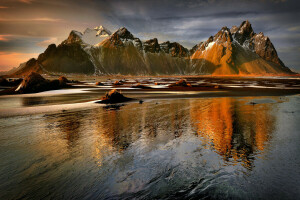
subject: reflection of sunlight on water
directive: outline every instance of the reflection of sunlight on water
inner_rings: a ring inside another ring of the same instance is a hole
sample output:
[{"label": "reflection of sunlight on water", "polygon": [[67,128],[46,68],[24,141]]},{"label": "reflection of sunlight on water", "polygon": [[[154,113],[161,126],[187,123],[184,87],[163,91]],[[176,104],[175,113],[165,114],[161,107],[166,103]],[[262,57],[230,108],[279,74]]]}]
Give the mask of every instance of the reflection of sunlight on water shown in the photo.
[{"label": "reflection of sunlight on water", "polygon": [[[257,98],[247,97],[243,98],[212,98],[190,99],[160,100],[156,102],[132,103],[125,105],[119,110],[106,110],[101,107],[86,110],[59,112],[53,114],[37,115],[31,123],[28,116],[19,119],[27,119],[22,121],[14,119],[14,123],[8,123],[5,132],[18,132],[21,136],[10,135],[17,142],[23,143],[13,147],[19,151],[19,157],[10,162],[15,163],[14,167],[22,166],[22,169],[12,169],[8,172],[22,171],[16,175],[24,179],[20,187],[30,191],[34,190],[28,186],[38,182],[41,188],[37,186],[34,192],[38,193],[43,188],[58,192],[62,185],[69,184],[73,186],[65,189],[72,194],[79,184],[83,188],[90,188],[97,192],[101,190],[97,197],[112,197],[109,195],[120,195],[148,190],[170,195],[170,192],[185,190],[189,192],[196,190],[204,193],[210,191],[220,183],[222,184],[240,172],[247,173],[254,169],[254,161],[265,151],[274,130],[276,122],[276,103],[259,103],[255,105],[248,104],[249,101],[266,102]],[[20,126],[11,130],[10,126]],[[278,102],[278,98],[274,98],[274,102]],[[118,199],[124,196],[114,196]],[[222,186],[222,191],[227,189]],[[156,188],[166,188],[161,190]]]},{"label": "reflection of sunlight on water", "polygon": [[[205,94],[207,93],[208,94],[213,92],[209,91],[147,91],[149,92],[144,92],[142,93],[156,94],[160,94],[158,93],[165,94],[187,94],[185,95],[194,94]],[[212,91],[216,93],[217,92],[224,92],[222,91]]]},{"label": "reflection of sunlight on water", "polygon": [[197,133],[201,136],[204,143],[209,144],[221,155],[223,156],[226,161],[241,162],[246,168],[251,168],[251,161],[252,157],[251,154],[258,152],[256,150],[263,151],[264,147],[270,136],[269,134],[274,130],[275,118],[272,114],[271,111],[273,105],[267,104],[247,105],[247,102],[255,98],[243,98],[242,102],[232,98],[218,98],[208,99],[200,101],[196,100],[191,100],[191,119],[197,130]]},{"label": "reflection of sunlight on water", "polygon": [[119,111],[110,111],[96,110],[90,114],[93,122],[91,127],[86,128],[93,131],[95,137],[94,146],[98,164],[101,166],[104,158],[113,152],[117,152],[121,153],[133,144],[138,143],[139,148],[150,151],[158,146],[178,137],[179,137],[195,128],[200,140],[202,141],[202,148],[213,148],[222,156],[227,163],[235,164],[239,162],[247,168],[251,168],[251,164],[254,154],[264,151],[265,143],[269,140],[270,134],[274,128],[275,118],[271,112],[271,104],[246,105],[254,98],[243,98],[243,100],[238,100],[234,98],[212,98],[210,99],[192,99],[184,102],[177,100],[171,103],[153,104],[144,104],[141,108],[135,104],[128,104]]},{"label": "reflection of sunlight on water", "polygon": [[97,160],[98,166],[102,165],[106,157],[115,154],[121,153],[132,145],[137,145],[141,151],[150,151],[170,141],[195,130],[200,137],[198,137],[202,144],[202,148],[213,148],[216,152],[222,156],[227,164],[233,164],[240,163],[250,170],[253,158],[253,154],[263,152],[266,142],[270,139],[270,134],[274,128],[275,117],[271,114],[271,104],[258,104],[254,106],[246,103],[254,98],[243,98],[241,101],[234,98],[210,98],[208,99],[192,99],[184,101],[174,100],[169,103],[165,102],[160,104],[146,103],[141,106],[135,103],[126,105],[119,111],[106,111],[102,108],[98,108],[83,114],[82,112],[73,114],[69,113],[61,114],[54,118],[47,118],[47,127],[51,128],[52,132],[59,132],[67,142],[67,146],[72,146],[76,147],[79,139],[87,134],[94,134],[91,141],[94,149],[94,156]]}]

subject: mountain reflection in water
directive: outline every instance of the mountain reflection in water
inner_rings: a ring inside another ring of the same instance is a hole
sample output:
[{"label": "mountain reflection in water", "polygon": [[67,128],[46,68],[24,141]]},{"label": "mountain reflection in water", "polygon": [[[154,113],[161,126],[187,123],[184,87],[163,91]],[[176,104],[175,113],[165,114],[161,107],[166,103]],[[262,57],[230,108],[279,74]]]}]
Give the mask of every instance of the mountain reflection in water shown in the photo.
[{"label": "mountain reflection in water", "polygon": [[221,155],[223,156],[226,161],[233,162],[241,162],[244,167],[251,168],[251,161],[253,158],[253,154],[264,150],[264,147],[274,128],[274,124],[276,123],[276,118],[271,114],[272,104],[259,104],[257,105],[245,104],[254,98],[247,98],[237,101],[236,99],[228,98],[219,98],[217,99],[212,99],[204,100],[200,102],[196,101],[195,102],[191,101],[190,116],[199,136],[200,136],[204,143],[209,144]]},{"label": "mountain reflection in water", "polygon": [[245,167],[251,169],[251,163],[254,158],[253,154],[258,153],[264,150],[264,147],[271,134],[277,119],[271,113],[272,104],[246,105],[254,98],[244,98],[243,101],[231,98],[212,98],[202,100],[176,101],[169,104],[146,105],[141,110],[137,110],[136,105],[127,105],[124,111],[116,111],[98,112],[91,114],[97,118],[93,122],[93,128],[98,138],[95,146],[97,158],[103,157],[102,153],[109,150],[121,152],[127,148],[133,143],[141,139],[145,142],[144,146],[148,146],[152,143],[166,142],[180,136],[185,133],[190,132],[198,136],[204,146],[212,148],[225,159],[224,160],[233,164],[240,162]]},{"label": "mountain reflection in water", "polygon": [[[267,154],[276,148],[271,144],[278,127],[278,107],[282,99],[278,97],[272,98],[273,103],[248,104],[258,98],[244,97],[242,98],[210,98],[163,100],[146,102],[142,104],[132,103],[126,105],[117,110],[109,110],[101,107],[87,110],[67,111],[51,114],[15,117],[0,120],[1,129],[10,135],[4,134],[0,135],[0,156],[2,169],[0,176],[1,181],[0,191],[5,191],[0,194],[1,199],[13,199],[17,198],[30,199],[34,198],[101,199],[129,199],[136,198],[140,199],[209,198],[217,199],[230,198],[245,199],[275,197],[279,194],[270,194],[269,191],[275,191],[284,184],[291,189],[295,179],[289,179],[292,183],[278,182],[282,177],[275,178],[285,170],[283,166],[273,169],[268,160],[271,156]],[[260,173],[261,169],[270,168],[269,172],[273,179],[265,178]],[[285,193],[281,193],[278,197],[285,197]],[[294,140],[299,142],[299,137]]]}]

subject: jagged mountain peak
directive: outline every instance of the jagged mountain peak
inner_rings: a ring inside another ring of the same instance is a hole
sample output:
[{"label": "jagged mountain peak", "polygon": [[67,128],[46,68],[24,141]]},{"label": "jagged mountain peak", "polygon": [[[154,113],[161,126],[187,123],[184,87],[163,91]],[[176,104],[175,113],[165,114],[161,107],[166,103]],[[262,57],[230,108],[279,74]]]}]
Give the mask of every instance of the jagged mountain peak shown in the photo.
[{"label": "jagged mountain peak", "polygon": [[[101,30],[109,30],[107,29],[103,26],[101,25],[99,26],[94,27],[94,30],[98,30],[96,31]],[[109,32],[110,32],[111,31],[109,31]]]},{"label": "jagged mountain peak", "polygon": [[153,39],[148,40],[144,42],[143,43],[143,50],[146,52],[156,53],[160,52],[160,44],[159,46],[157,38],[153,38]]},{"label": "jagged mountain peak", "polygon": [[150,44],[157,45],[158,45],[158,39],[157,38],[154,38],[147,40],[142,43]]},{"label": "jagged mountain peak", "polygon": [[171,54],[172,57],[187,57],[189,54],[189,50],[184,47],[180,44],[176,42],[173,42],[168,41],[164,42],[160,44],[160,48],[166,53]]},{"label": "jagged mountain peak", "polygon": [[235,34],[238,30],[239,28],[238,27],[234,25],[234,27],[233,25],[231,29],[230,30],[231,34]]},{"label": "jagged mountain peak", "polygon": [[96,26],[96,27],[92,29],[90,28],[86,28],[86,29],[83,33],[83,35],[92,33],[93,35],[98,36],[107,36],[111,35],[111,31],[110,31],[106,28],[102,26]]},{"label": "jagged mountain peak", "polygon": [[70,36],[72,33],[72,35],[76,35],[80,36],[84,35],[80,32],[75,30],[73,30],[70,32]]},{"label": "jagged mountain peak", "polygon": [[95,46],[116,47],[126,46],[126,44],[132,44],[134,43],[138,45],[136,46],[141,46],[140,41],[139,39],[134,37],[128,30],[127,28],[123,27],[121,27],[106,39],[104,40],[100,43]]},{"label": "jagged mountain peak", "polygon": [[120,38],[124,39],[128,39],[133,40],[134,38],[134,36],[129,32],[127,28],[123,27],[122,27],[118,29],[113,35],[117,34]]},{"label": "jagged mountain peak", "polygon": [[160,43],[163,44],[170,44],[170,41],[165,41],[167,42]]},{"label": "jagged mountain peak", "polygon": [[100,36],[108,36],[112,34],[111,31],[110,31],[106,28],[104,26],[100,25],[100,26],[97,27],[97,26],[93,29],[97,31],[97,34],[95,35]]},{"label": "jagged mountain peak", "polygon": [[[292,73],[282,62],[279,58],[275,49],[269,38],[262,33],[255,34],[249,21],[244,21],[239,27],[234,26],[230,29],[226,26],[221,28],[214,36],[210,36],[207,40],[193,47],[190,51],[178,43],[167,41],[159,44],[157,38],[150,39],[142,42],[139,38],[134,37],[127,28],[123,27],[120,28],[108,37],[104,37],[108,31],[102,26],[95,27],[94,29],[87,29],[83,34],[77,31],[72,31],[67,39],[58,46],[50,45],[45,52],[41,54],[36,61],[27,63],[24,69],[29,71],[38,70],[45,70],[49,72],[78,73],[113,74],[221,74],[239,74]],[[104,40],[95,44],[100,39]]]},{"label": "jagged mountain peak", "polygon": [[62,43],[67,44],[78,43],[84,45],[95,45],[99,43],[107,37],[111,35],[111,33],[109,30],[102,26],[98,26],[100,27],[95,27],[94,29],[88,28],[82,33],[78,31],[72,30],[69,35],[68,39],[67,39]]},{"label": "jagged mountain peak", "polygon": [[234,36],[237,41],[242,45],[243,45],[245,41],[250,39],[251,38],[255,35],[255,31],[254,33],[251,23],[247,20],[245,21],[243,21],[236,32],[235,32]]},{"label": "jagged mountain peak", "polygon": [[[255,34],[255,37],[265,37],[267,36],[264,36],[264,33],[262,32],[257,33],[259,34]],[[268,38],[269,37],[267,37],[267,38]]]},{"label": "jagged mountain peak", "polygon": [[84,35],[80,32],[73,30],[72,30],[69,35],[68,37],[64,42],[63,40],[63,44],[67,44],[78,43],[82,43],[82,35]]},{"label": "jagged mountain peak", "polygon": [[284,70],[289,71],[289,69],[285,67],[284,63],[279,59],[277,52],[275,48],[270,39],[261,32],[257,34],[254,31],[251,24],[248,20],[244,21],[243,21],[237,30],[232,30],[231,32],[236,32],[233,34],[233,38],[241,45],[245,48],[255,53],[262,58],[267,61],[273,62],[274,63],[282,67]]},{"label": "jagged mountain peak", "polygon": [[280,65],[285,68],[285,66],[283,62],[279,59],[277,52],[274,46],[268,36],[265,36],[261,31],[259,34],[255,34],[251,39],[249,45],[252,50],[258,55],[266,60]]},{"label": "jagged mountain peak", "polygon": [[226,27],[222,27],[220,31],[214,36],[213,41],[217,42],[218,43],[223,43],[227,41],[228,42],[232,42],[232,35],[230,31],[230,29],[225,26]]},{"label": "jagged mountain peak", "polygon": [[243,21],[239,27],[239,28],[238,32],[241,33],[247,33],[251,34],[251,33],[255,34],[254,33],[251,23],[247,20],[245,21]]}]

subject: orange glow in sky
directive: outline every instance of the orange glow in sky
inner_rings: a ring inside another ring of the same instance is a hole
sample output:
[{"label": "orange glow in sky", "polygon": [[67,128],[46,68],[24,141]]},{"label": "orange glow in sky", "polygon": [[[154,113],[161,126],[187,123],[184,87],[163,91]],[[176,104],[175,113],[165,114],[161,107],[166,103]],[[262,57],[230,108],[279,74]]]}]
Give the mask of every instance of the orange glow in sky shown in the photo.
[{"label": "orange glow in sky", "polygon": [[0,71],[6,71],[11,69],[12,67],[10,66],[19,66],[21,62],[22,63],[28,61],[29,59],[33,57],[37,57],[38,55],[38,53],[25,53],[7,52],[0,52]]}]

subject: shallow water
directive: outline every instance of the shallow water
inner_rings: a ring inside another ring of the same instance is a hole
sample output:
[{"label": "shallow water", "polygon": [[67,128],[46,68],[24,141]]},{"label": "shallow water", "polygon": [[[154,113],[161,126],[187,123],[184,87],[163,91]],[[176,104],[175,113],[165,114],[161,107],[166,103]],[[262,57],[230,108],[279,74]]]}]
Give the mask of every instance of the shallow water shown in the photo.
[{"label": "shallow water", "polygon": [[0,199],[134,199],[197,199],[201,198],[214,199],[299,199],[300,195],[300,123],[300,96],[291,96],[287,97],[238,97],[175,99],[158,99],[139,104],[135,102],[127,104],[118,110],[112,110],[101,107],[85,108],[48,113],[0,118]]}]

